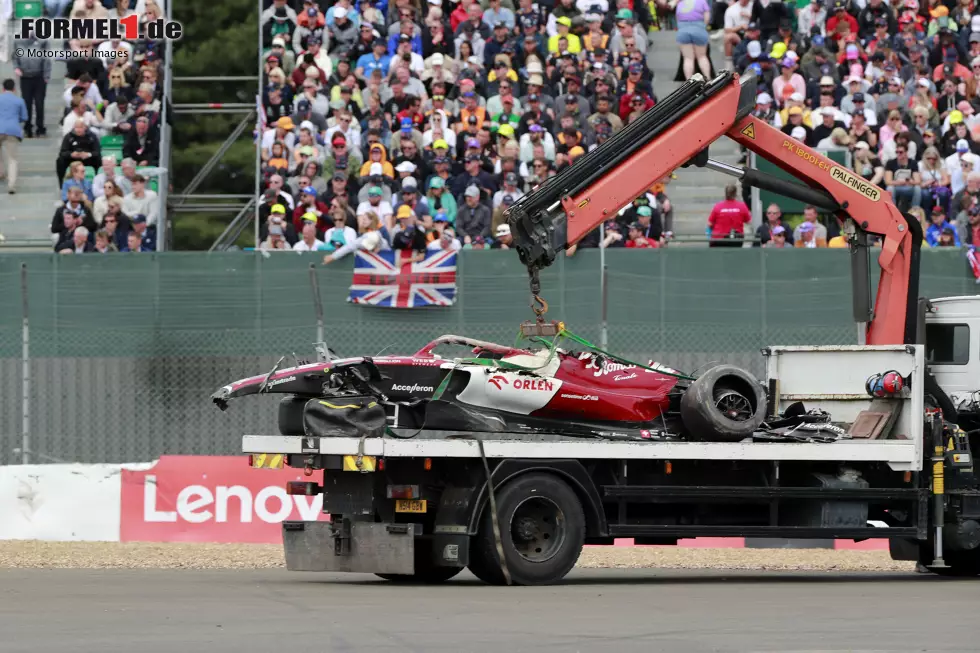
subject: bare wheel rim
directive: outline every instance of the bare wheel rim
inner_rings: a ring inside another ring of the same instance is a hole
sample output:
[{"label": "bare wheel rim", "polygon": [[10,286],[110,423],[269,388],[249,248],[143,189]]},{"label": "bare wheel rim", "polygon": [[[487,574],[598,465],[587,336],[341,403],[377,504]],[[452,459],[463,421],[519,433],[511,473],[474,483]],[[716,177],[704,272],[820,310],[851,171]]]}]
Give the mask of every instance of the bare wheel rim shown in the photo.
[{"label": "bare wheel rim", "polygon": [[717,394],[715,402],[717,408],[721,411],[724,416],[733,421],[740,422],[744,422],[750,420],[753,414],[751,402],[743,395],[733,390],[722,390]]},{"label": "bare wheel rim", "polygon": [[533,563],[543,563],[555,556],[561,548],[566,538],[566,522],[564,514],[560,507],[552,500],[544,497],[531,497],[524,500],[516,507],[510,521],[511,539],[518,554],[524,559]]}]

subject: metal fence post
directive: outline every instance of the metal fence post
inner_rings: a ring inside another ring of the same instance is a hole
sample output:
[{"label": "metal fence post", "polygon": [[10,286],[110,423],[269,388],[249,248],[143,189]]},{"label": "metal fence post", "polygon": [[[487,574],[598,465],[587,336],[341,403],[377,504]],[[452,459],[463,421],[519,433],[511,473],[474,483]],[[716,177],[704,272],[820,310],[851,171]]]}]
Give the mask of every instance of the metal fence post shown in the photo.
[{"label": "metal fence post", "polygon": [[606,250],[603,245],[605,237],[604,221],[600,226],[600,289],[601,311],[600,334],[600,348],[608,350],[608,322],[607,318],[608,300],[608,277],[605,259]]},{"label": "metal fence post", "polygon": [[254,191],[256,200],[254,215],[254,230],[255,248],[258,249],[260,244],[260,212],[261,204],[259,200],[261,193],[261,172],[262,168],[261,147],[263,135],[261,128],[263,121],[262,111],[265,111],[261,101],[263,90],[263,84],[264,38],[262,22],[263,0],[258,0],[257,5],[258,14],[257,18],[258,28],[258,76],[256,102],[255,173]]},{"label": "metal fence post", "polygon": [[316,343],[320,343],[324,342],[324,328],[323,309],[316,270],[316,265],[312,262],[309,266],[309,271],[317,324]]},{"label": "metal fence post", "polygon": [[22,262],[21,270],[22,316],[22,424],[21,460],[22,464],[30,464],[30,366],[29,343],[29,312],[28,291],[27,264]]}]

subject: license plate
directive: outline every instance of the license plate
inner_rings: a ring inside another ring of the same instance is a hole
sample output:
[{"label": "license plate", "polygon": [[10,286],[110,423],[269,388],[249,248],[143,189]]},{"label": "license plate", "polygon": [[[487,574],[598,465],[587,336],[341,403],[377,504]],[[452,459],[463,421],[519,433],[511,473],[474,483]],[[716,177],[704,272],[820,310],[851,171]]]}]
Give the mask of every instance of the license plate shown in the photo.
[{"label": "license plate", "polygon": [[280,469],[284,467],[284,460],[285,456],[282,454],[254,454],[249,456],[250,462],[250,466],[253,468]]},{"label": "license plate", "polygon": [[396,504],[395,509],[396,513],[425,513],[427,506],[427,500],[396,500]]}]

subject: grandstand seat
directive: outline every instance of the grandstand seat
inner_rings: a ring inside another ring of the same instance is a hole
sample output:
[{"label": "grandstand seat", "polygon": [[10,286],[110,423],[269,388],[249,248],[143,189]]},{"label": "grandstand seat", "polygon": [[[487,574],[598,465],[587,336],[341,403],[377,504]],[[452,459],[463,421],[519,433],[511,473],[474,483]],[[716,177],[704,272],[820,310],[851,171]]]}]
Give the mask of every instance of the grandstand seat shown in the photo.
[{"label": "grandstand seat", "polygon": [[14,4],[14,18],[19,20],[25,18],[39,18],[43,16],[43,3],[38,0],[17,0]]},{"label": "grandstand seat", "polygon": [[101,148],[104,149],[108,148],[112,149],[117,148],[121,149],[124,143],[124,136],[115,134],[102,136],[100,139]]},{"label": "grandstand seat", "polygon": [[136,170],[139,173],[144,175],[147,179],[146,188],[155,192],[159,192],[159,181],[157,176],[148,174],[144,171],[154,169],[150,167],[137,167]]}]

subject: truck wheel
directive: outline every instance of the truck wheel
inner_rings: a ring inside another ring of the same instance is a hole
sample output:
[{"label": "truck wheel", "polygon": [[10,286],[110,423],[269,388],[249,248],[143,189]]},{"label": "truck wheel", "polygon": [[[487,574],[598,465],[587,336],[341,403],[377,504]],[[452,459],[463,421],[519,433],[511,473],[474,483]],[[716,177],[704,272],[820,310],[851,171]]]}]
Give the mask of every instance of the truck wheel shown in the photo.
[{"label": "truck wheel", "polygon": [[681,399],[681,416],[688,435],[695,440],[733,442],[744,440],[759,428],[765,419],[766,401],[762,385],[748,372],[732,365],[719,365],[708,370],[691,384]]},{"label": "truck wheel", "polygon": [[310,398],[299,397],[292,395],[287,395],[280,400],[278,411],[278,424],[281,435],[305,435],[303,412],[305,405]]},{"label": "truck wheel", "polygon": [[[577,495],[565,482],[549,474],[527,474],[505,485],[497,494],[496,498],[503,550],[512,582],[517,585],[545,585],[560,581],[576,563],[584,545],[585,531],[585,516]],[[480,529],[472,542],[470,569],[478,578],[492,584],[503,584],[505,580],[497,553],[489,502],[485,507]]]}]

